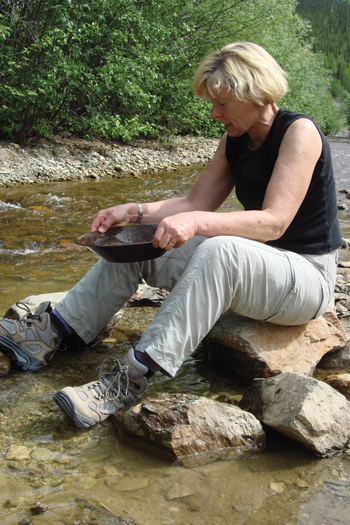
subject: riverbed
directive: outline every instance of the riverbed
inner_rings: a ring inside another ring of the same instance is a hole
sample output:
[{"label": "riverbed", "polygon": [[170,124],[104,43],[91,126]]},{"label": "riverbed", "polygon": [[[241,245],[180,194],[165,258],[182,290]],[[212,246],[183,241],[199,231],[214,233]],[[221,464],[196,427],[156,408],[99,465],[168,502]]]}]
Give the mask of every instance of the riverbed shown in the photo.
[{"label": "riverbed", "polygon": [[[97,377],[100,364],[108,356],[120,357],[140,335],[157,311],[154,307],[124,308],[124,314],[110,338],[95,349],[79,353],[59,353],[52,364],[36,374],[14,373],[0,381],[0,524],[51,524],[120,523],[193,525],[232,524],[262,525],[281,524],[347,524],[350,508],[350,460],[346,454],[317,460],[309,452],[272,432],[268,432],[267,447],[263,453],[238,461],[222,461],[191,469],[171,464],[120,439],[113,421],[109,420],[87,431],[81,431],[65,418],[52,399],[55,392],[65,386],[84,383]],[[147,201],[182,194],[191,186],[203,167],[199,164],[179,169],[119,178],[86,179],[15,186],[1,189],[0,198],[0,301],[2,314],[16,301],[29,295],[67,290],[98,260],[95,254],[75,244],[74,240],[88,230],[91,219],[100,208],[129,200]],[[157,374],[149,391],[193,392],[236,404],[245,386],[210,365],[200,347],[198,352],[185,362],[176,378],[169,379]],[[331,141],[339,202],[346,209],[338,211],[343,237],[350,238],[347,194],[340,191],[350,189],[350,142]],[[222,210],[238,209],[239,205],[234,197],[229,197]],[[341,250],[341,259],[349,260],[349,251]]]}]

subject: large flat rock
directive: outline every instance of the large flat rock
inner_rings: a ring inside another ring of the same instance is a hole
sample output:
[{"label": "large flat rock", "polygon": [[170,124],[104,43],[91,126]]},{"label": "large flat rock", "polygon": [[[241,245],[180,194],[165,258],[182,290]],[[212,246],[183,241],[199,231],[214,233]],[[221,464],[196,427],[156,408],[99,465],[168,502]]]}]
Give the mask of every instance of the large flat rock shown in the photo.
[{"label": "large flat rock", "polygon": [[224,368],[240,379],[249,381],[257,377],[270,377],[283,372],[291,372],[311,375],[318,363],[325,354],[338,350],[344,347],[346,343],[346,333],[345,329],[337,317],[333,305],[329,305],[324,314],[320,317],[305,324],[296,326],[282,326],[264,322],[260,322],[240,317],[229,311],[222,316],[205,339],[204,343],[208,350],[210,360],[215,364]]}]

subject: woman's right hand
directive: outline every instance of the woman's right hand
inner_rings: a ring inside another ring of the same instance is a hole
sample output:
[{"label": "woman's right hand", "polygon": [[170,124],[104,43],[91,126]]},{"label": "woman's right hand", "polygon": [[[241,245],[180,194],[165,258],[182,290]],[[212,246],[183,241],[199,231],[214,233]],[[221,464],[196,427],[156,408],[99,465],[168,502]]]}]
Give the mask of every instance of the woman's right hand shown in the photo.
[{"label": "woman's right hand", "polygon": [[90,228],[91,232],[97,231],[101,233],[105,232],[110,228],[114,226],[121,226],[133,221],[130,219],[135,219],[135,213],[137,218],[138,211],[135,203],[128,203],[126,204],[118,205],[105,209],[99,211],[93,221]]}]

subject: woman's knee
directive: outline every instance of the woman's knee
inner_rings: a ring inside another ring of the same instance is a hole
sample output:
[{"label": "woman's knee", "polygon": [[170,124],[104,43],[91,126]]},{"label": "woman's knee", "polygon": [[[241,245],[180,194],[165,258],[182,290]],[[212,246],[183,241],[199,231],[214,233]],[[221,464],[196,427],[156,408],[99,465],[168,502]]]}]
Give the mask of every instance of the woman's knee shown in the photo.
[{"label": "woman's knee", "polygon": [[195,255],[198,255],[212,259],[215,258],[219,258],[226,253],[230,253],[233,257],[238,251],[239,238],[231,236],[218,236],[216,237],[208,238],[198,246],[195,252]]}]

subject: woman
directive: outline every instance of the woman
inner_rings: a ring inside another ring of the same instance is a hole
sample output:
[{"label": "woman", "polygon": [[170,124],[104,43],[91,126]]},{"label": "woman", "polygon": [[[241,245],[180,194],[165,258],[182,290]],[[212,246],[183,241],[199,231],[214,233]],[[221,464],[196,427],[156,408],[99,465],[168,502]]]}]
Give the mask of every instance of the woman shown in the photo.
[{"label": "woman", "polygon": [[[158,370],[174,376],[185,358],[193,351],[219,318],[229,307],[239,315],[283,325],[302,324],[322,314],[332,295],[336,278],[337,250],[341,245],[334,181],[329,145],[319,128],[307,117],[279,108],[276,103],[288,89],[284,72],[273,58],[261,47],[252,43],[236,42],[209,56],[200,66],[195,77],[194,88],[197,95],[208,98],[212,104],[211,116],[227,128],[212,160],[186,196],[145,204],[127,203],[100,211],[92,223],[91,231],[104,232],[112,226],[130,222],[159,223],[153,242],[155,247],[165,248],[167,253],[158,259],[139,263],[112,264],[101,259],[49,314],[45,304],[19,328],[18,322],[3,319],[0,323],[0,344],[23,369],[34,369],[45,365],[56,350],[57,343],[73,333],[88,344],[115,313],[136,290],[142,277],[152,286],[164,287],[172,291],[154,320],[144,332],[138,344],[100,380],[77,387],[66,387],[55,396],[56,402],[79,427],[89,427],[133,403],[146,389],[150,376]],[[245,210],[221,213],[215,212],[234,189]],[[38,346],[35,353],[23,334],[30,329],[31,345],[34,337]]]}]

